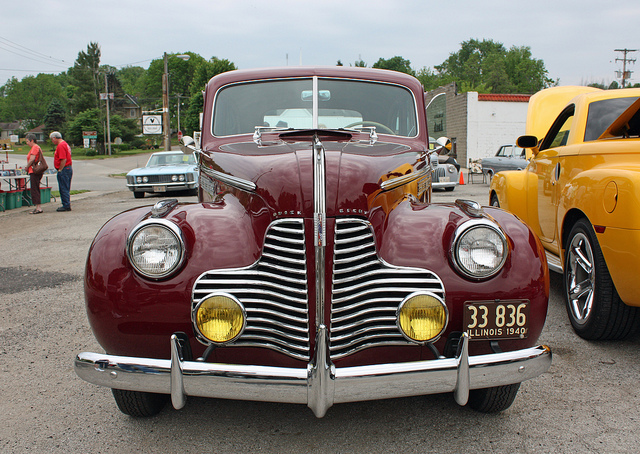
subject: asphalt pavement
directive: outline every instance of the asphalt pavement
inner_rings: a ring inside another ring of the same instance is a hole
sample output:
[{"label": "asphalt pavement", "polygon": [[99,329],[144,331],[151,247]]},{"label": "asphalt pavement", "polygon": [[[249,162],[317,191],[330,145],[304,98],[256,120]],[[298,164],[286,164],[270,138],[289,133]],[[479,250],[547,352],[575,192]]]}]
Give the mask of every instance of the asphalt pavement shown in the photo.
[{"label": "asphalt pavement", "polygon": [[[121,178],[108,177],[145,163],[145,156],[74,162],[73,189],[91,189],[89,193],[72,196],[73,212],[55,213],[56,203],[44,204],[44,214],[33,216],[24,208],[0,213],[0,393],[0,453],[42,452],[71,454],[98,453],[199,453],[203,452],[332,453],[463,453],[637,453],[640,428],[640,355],[640,334],[618,342],[588,342],[575,335],[567,318],[562,292],[562,279],[556,274],[551,274],[549,310],[546,323],[539,341],[553,348],[553,364],[548,372],[523,384],[513,406],[499,414],[481,414],[455,404],[450,394],[334,405],[323,419],[318,419],[303,405],[192,398],[181,411],[168,407],[152,419],[135,419],[118,412],[110,390],[81,381],[73,371],[74,356],[81,351],[102,351],[89,327],[83,295],[83,277],[86,254],[97,231],[113,215],[134,207],[152,204],[162,196],[134,199]],[[433,202],[451,202],[460,197],[486,204],[488,200],[488,183],[459,185],[453,192],[435,191]],[[195,202],[195,196],[186,196],[178,199]]]}]

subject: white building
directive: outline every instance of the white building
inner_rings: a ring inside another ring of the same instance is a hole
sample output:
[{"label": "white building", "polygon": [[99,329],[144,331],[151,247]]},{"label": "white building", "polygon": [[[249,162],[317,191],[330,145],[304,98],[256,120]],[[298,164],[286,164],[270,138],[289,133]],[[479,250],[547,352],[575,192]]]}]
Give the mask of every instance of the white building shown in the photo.
[{"label": "white building", "polygon": [[458,93],[456,84],[452,83],[425,94],[429,130],[430,136],[436,138],[445,136],[451,139],[458,162],[466,167],[470,160],[493,156],[501,145],[514,143],[518,136],[525,134],[525,127],[528,104],[531,95],[513,94],[480,94],[476,92]]}]

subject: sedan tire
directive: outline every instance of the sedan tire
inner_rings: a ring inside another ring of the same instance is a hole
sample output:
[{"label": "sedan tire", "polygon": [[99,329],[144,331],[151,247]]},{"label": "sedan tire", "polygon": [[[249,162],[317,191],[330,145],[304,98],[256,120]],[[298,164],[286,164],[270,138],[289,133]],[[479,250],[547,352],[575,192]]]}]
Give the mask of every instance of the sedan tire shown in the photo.
[{"label": "sedan tire", "polygon": [[169,400],[169,395],[115,389],[111,389],[117,405],[121,412],[132,417],[149,417],[158,414],[165,406]]},{"label": "sedan tire", "polygon": [[627,306],[621,300],[615,288],[594,231],[589,222],[581,218],[572,228],[567,243],[563,273],[565,298],[568,315],[575,332],[582,338],[590,340],[612,340],[626,338],[637,326],[640,319],[638,308]]},{"label": "sedan tire", "polygon": [[471,390],[469,395],[468,406],[476,411],[484,413],[491,413],[500,412],[509,408],[515,399],[521,383],[514,384],[482,389]]}]

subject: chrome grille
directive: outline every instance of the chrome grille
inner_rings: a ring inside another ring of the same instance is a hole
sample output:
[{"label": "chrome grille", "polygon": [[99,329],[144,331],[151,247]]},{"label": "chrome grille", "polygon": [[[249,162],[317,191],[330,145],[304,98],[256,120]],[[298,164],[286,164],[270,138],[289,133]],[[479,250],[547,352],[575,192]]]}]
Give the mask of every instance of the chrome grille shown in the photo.
[{"label": "chrome grille", "polygon": [[423,269],[392,266],[384,262],[378,257],[372,229],[368,222],[355,219],[338,219],[336,222],[330,340],[330,351],[332,359],[337,359],[368,347],[409,344],[396,326],[396,311],[403,299],[416,291],[429,291],[444,299],[444,287],[440,279],[432,272]]},{"label": "chrome grille", "polygon": [[307,362],[310,358],[309,321],[307,292],[307,275],[305,255],[304,230],[303,219],[288,219],[274,222],[267,231],[262,256],[255,264],[246,268],[209,271],[200,276],[193,287],[192,308],[203,298],[214,292],[224,292],[234,295],[244,305],[247,315],[247,323],[244,333],[232,345],[267,347]]}]

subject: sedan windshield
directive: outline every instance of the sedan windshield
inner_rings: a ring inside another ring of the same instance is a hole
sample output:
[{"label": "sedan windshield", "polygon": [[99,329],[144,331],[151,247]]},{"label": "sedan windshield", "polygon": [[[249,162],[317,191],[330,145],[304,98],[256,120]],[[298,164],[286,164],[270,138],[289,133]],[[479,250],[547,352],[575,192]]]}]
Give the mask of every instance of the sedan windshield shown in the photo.
[{"label": "sedan windshield", "polygon": [[172,154],[153,154],[149,159],[146,165],[148,167],[154,166],[177,165],[195,165],[195,159],[193,155],[189,155],[181,153],[176,153]]},{"label": "sedan windshield", "polygon": [[213,135],[224,136],[253,133],[256,127],[287,129],[345,129],[365,127],[375,127],[378,133],[412,137],[417,134],[416,106],[410,90],[392,84],[364,81],[333,79],[319,79],[315,91],[313,78],[279,80],[238,84],[222,88],[216,96],[213,120]]}]

